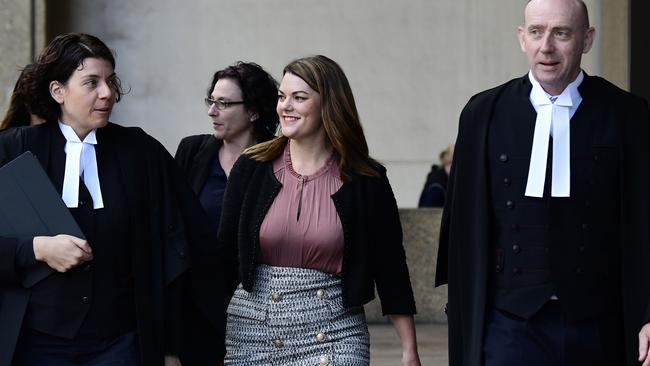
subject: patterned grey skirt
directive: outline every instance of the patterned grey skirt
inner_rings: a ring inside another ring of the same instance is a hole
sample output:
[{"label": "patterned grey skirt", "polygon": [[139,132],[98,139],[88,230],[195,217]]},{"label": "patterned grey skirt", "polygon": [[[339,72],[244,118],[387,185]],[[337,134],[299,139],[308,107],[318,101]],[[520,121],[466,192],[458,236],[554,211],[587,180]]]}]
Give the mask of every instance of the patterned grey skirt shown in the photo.
[{"label": "patterned grey skirt", "polygon": [[284,365],[300,366],[305,365],[315,366],[326,365],[364,366],[369,365],[369,337],[363,308],[345,309],[342,303],[342,293],[341,279],[334,275],[310,269],[257,265],[254,289],[249,293],[239,286],[235,292],[227,310],[226,347],[225,365],[279,366]]}]

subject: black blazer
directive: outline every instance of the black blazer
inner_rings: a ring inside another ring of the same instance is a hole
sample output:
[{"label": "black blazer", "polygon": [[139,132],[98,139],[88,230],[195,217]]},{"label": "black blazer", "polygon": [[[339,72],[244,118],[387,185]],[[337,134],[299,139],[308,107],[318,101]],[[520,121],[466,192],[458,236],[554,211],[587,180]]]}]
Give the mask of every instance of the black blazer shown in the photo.
[{"label": "black blazer", "polygon": [[[133,262],[136,309],[136,319],[142,365],[162,364],[164,353],[176,353],[180,346],[180,320],[177,310],[180,306],[180,293],[189,264],[189,252],[201,252],[202,241],[210,236],[198,202],[185,182],[172,158],[160,143],[138,128],[126,128],[110,123],[97,131],[97,138],[100,144],[110,144],[116,153],[129,211],[130,231],[134,245]],[[3,323],[0,335],[0,365],[10,365],[13,352],[29,297],[29,290],[20,285],[14,262],[17,241],[10,239],[1,239],[0,245],[0,320],[13,319],[11,323]],[[48,122],[43,125],[6,130],[0,133],[0,167],[25,151],[33,152],[46,171],[51,163],[50,154],[53,137],[59,132],[57,122]]]},{"label": "black blazer", "polygon": [[211,165],[218,153],[219,149],[224,142],[216,138],[212,135],[206,134],[185,137],[180,142],[175,155],[175,159],[185,175],[194,192],[198,195],[201,191],[206,181],[211,169]]},{"label": "black blazer", "polygon": [[[351,174],[352,178],[344,184],[332,197],[343,227],[344,237],[344,248],[342,269],[343,303],[347,308],[361,306],[374,298],[376,285],[384,314],[414,314],[416,310],[402,240],[401,224],[395,199],[383,167],[381,178]],[[255,280],[254,276],[259,245],[259,231],[264,218],[281,187],[272,170],[272,162],[259,162],[245,155],[241,155],[231,171],[225,197],[219,232],[219,244],[226,260],[229,290],[233,291],[240,280],[245,290],[251,291]]]}]

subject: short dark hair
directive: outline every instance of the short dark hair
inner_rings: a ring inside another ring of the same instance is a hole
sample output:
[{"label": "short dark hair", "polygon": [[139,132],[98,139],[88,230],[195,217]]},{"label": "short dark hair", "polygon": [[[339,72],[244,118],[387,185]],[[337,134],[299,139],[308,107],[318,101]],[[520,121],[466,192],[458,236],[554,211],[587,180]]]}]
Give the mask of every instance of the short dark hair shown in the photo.
[{"label": "short dark hair", "polygon": [[[65,85],[74,72],[83,65],[83,61],[88,58],[96,58],[106,60],[115,68],[115,59],[112,51],[98,38],[89,34],[77,33],[60,34],[52,40],[41,53],[34,65],[33,70],[24,76],[24,95],[26,104],[31,112],[48,120],[59,119],[61,112],[60,106],[50,95],[49,86],[52,81],[57,81]],[[124,93],[121,86],[119,78],[115,79],[111,86],[115,94],[116,102],[119,102]]]},{"label": "short dark hair", "polygon": [[236,82],[241,91],[245,107],[250,111],[257,114],[258,118],[254,122],[254,134],[258,143],[270,140],[275,137],[275,133],[279,124],[279,118],[276,112],[277,99],[278,95],[278,84],[276,80],[258,64],[251,62],[246,62],[238,61],[233,65],[229,66],[214,73],[212,80],[207,91],[207,97],[210,97],[215,85],[219,79],[230,79]]}]

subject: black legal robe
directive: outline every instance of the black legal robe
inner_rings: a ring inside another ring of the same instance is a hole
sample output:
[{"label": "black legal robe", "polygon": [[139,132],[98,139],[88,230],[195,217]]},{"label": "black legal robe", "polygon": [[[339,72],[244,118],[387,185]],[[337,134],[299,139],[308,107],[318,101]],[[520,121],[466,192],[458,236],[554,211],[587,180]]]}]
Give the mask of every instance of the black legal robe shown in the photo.
[{"label": "black legal robe", "polygon": [[[453,167],[451,173],[445,210],[443,214],[436,280],[437,285],[449,283],[449,301],[448,308],[450,365],[481,366],[485,316],[489,288],[488,284],[489,274],[495,270],[489,259],[494,257],[490,250],[491,226],[488,163],[488,135],[497,104],[508,105],[516,114],[521,115],[531,108],[529,97],[531,86],[527,75],[472,97],[461,114]],[[610,245],[619,247],[621,273],[619,287],[622,300],[619,310],[624,315],[627,364],[636,365],[638,339],[637,335],[641,326],[650,319],[648,300],[650,296],[650,268],[646,265],[650,255],[650,176],[648,168],[650,164],[650,119],[646,102],[619,89],[601,78],[587,76],[579,88],[583,100],[575,115],[582,112],[585,121],[607,121],[606,125],[615,126],[616,146],[613,156],[619,167],[617,172],[598,170],[572,171],[572,178],[583,180],[597,179],[599,174],[614,174],[619,184],[618,191],[608,193],[618,199],[619,211],[594,214],[618,217],[620,224],[617,240]],[[595,133],[593,141],[587,141],[593,150],[607,146],[600,143]],[[558,231],[550,239],[552,244],[562,240],[562,233]],[[557,272],[559,280],[572,279],[567,273]],[[576,282],[565,286],[582,290],[583,284]],[[571,136],[572,140],[581,138],[572,125]],[[607,282],[593,284],[599,286]]]},{"label": "black legal robe", "polygon": [[[180,316],[181,291],[186,279],[185,273],[189,267],[190,254],[208,261],[207,247],[214,244],[214,234],[209,231],[199,205],[172,158],[160,144],[138,128],[127,128],[110,123],[97,131],[98,143],[110,147],[114,151],[124,192],[131,237],[130,241],[134,243],[132,256],[135,306],[135,319],[139,340],[141,363],[145,365],[162,364],[164,353],[177,353],[180,347],[182,323]],[[0,364],[10,364],[13,352],[29,297],[29,289],[22,288],[18,279],[19,275],[14,267],[17,241],[11,238],[0,238],[0,304],[0,318],[9,317],[20,320],[8,328],[4,328],[0,337]],[[47,172],[54,161],[49,150],[56,136],[60,133],[56,121],[49,121],[43,125],[6,130],[0,133],[0,167],[25,151],[32,151]],[[210,290],[208,287],[203,305],[208,307]]]}]

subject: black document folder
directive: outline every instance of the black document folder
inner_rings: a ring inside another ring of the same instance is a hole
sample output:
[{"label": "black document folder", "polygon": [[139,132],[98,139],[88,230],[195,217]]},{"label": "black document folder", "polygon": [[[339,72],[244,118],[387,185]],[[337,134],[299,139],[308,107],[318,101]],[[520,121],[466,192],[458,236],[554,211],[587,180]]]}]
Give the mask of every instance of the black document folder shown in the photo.
[{"label": "black document folder", "polygon": [[[0,168],[0,236],[6,237],[21,238],[45,235],[52,236],[59,234],[67,234],[86,239],[84,235],[47,175],[34,155],[28,151]],[[28,271],[22,281],[23,286],[29,288],[55,271],[45,263],[39,262],[33,270]]]}]

